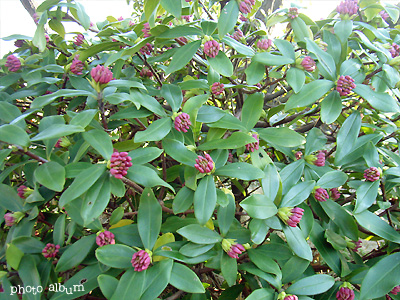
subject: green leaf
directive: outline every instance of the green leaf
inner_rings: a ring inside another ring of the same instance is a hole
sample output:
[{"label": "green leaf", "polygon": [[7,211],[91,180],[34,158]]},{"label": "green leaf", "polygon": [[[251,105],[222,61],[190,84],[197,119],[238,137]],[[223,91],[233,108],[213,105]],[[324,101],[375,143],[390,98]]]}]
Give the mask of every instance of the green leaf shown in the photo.
[{"label": "green leaf", "polygon": [[92,120],[97,113],[98,115],[98,110],[96,109],[90,109],[83,111],[74,115],[70,122],[70,125],[76,125],[80,126],[84,128],[89,125]]},{"label": "green leaf", "polygon": [[168,29],[159,35],[158,34],[158,38],[170,38],[170,39],[179,37],[184,36],[199,35],[203,35],[203,31],[201,29],[185,24],[187,25],[182,25],[173,27]]},{"label": "green leaf", "polygon": [[219,168],[215,171],[215,175],[222,176],[224,176],[232,178],[237,178],[243,180],[249,180],[262,179],[264,176],[264,172],[250,164],[241,162],[237,162],[239,163],[230,163],[224,166]]},{"label": "green leaf", "polygon": [[13,244],[8,244],[7,247],[5,255],[6,261],[9,266],[16,270],[18,270],[21,260],[24,255],[24,254],[18,247]]},{"label": "green leaf", "polygon": [[326,137],[319,128],[312,128],[307,135],[306,140],[305,151],[305,155],[308,155],[314,152],[323,148],[327,141]]},{"label": "green leaf", "polygon": [[86,12],[84,7],[81,3],[77,2],[75,2],[75,7],[76,5],[78,19],[83,27],[86,29],[84,30],[88,30],[90,26],[90,19]]},{"label": "green leaf", "polygon": [[249,66],[245,69],[246,79],[247,83],[250,85],[254,85],[258,83],[264,78],[265,72],[265,67],[263,64],[253,61],[252,61]]},{"label": "green leaf", "polygon": [[138,214],[138,227],[139,233],[143,243],[146,249],[152,249],[154,246],[160,232],[161,225],[162,221],[162,210],[160,205],[154,195],[153,191],[149,188],[145,188],[140,199]]},{"label": "green leaf", "polygon": [[93,95],[92,93],[84,90],[65,89],[61,89],[51,94],[43,95],[36,98],[34,100],[31,105],[31,109],[33,109],[42,108],[42,107],[52,103],[52,102],[58,98],[63,97],[69,97],[88,96]]},{"label": "green leaf", "polygon": [[[222,42],[226,43],[226,44],[234,49],[239,53],[248,57],[251,57],[255,55],[255,53],[253,49],[252,48],[242,44],[229,36],[225,36],[224,38],[223,36]],[[264,70],[265,72],[265,68],[264,66]],[[248,76],[247,79],[248,81]]]},{"label": "green leaf", "polygon": [[179,20],[181,17],[182,9],[180,0],[161,0],[160,4],[165,10],[174,16]]},{"label": "green leaf", "polygon": [[269,227],[266,223],[265,220],[257,219],[252,219],[249,224],[249,228],[251,232],[251,241],[255,243],[256,244],[261,244],[265,239],[269,229]]},{"label": "green leaf", "polygon": [[34,175],[35,179],[41,184],[46,187],[52,190],[59,192],[63,191],[65,180],[66,175],[65,168],[58,163],[53,161],[51,161],[41,165],[35,170]]},{"label": "green leaf", "polygon": [[305,42],[308,38],[312,39],[313,35],[311,31],[307,26],[305,22],[299,17],[292,19],[289,20],[295,36],[295,41],[298,42]]},{"label": "green leaf", "polygon": [[361,284],[361,287],[359,299],[374,299],[385,296],[385,294],[388,294],[393,288],[399,284],[400,264],[400,253],[396,253],[389,255],[385,256],[370,268],[366,274]]},{"label": "green leaf", "polygon": [[371,106],[376,109],[383,112],[400,112],[399,106],[397,102],[393,97],[386,93],[382,93],[376,92],[366,85],[361,84],[357,84],[356,88],[353,89],[354,92],[363,98],[368,101]]},{"label": "green leaf", "polygon": [[47,128],[42,131],[37,135],[31,139],[33,141],[46,140],[70,135],[79,132],[84,132],[85,130],[83,127],[75,125],[71,125],[59,124],[59,125],[49,128]]},{"label": "green leaf", "polygon": [[237,260],[234,258],[229,257],[224,251],[221,251],[221,269],[222,275],[225,279],[227,283],[229,286],[233,286],[236,282],[237,274]]},{"label": "green leaf", "polygon": [[126,299],[135,300],[139,300],[142,294],[145,287],[146,276],[147,270],[140,272],[135,271],[132,267],[123,274],[113,295],[112,296],[111,300],[117,300]]},{"label": "green leaf", "polygon": [[0,184],[0,207],[1,207],[5,210],[9,210],[15,212],[24,210],[23,209],[23,202],[21,198],[19,197],[17,193],[11,186],[3,184]]},{"label": "green leaf", "polygon": [[220,12],[220,16],[218,20],[218,33],[221,40],[227,33],[228,33],[233,29],[236,24],[239,14],[239,7],[237,1],[234,0],[230,0],[224,7]]},{"label": "green leaf", "polygon": [[170,131],[172,127],[172,120],[169,118],[161,118],[151,123],[150,125],[146,130],[137,132],[134,139],[135,143],[139,143],[147,141],[158,141],[163,139]]},{"label": "green leaf", "polygon": [[311,263],[308,261],[303,259],[296,256],[292,256],[282,267],[283,278],[282,279],[283,283],[288,283],[302,277],[305,271],[309,265]]},{"label": "green leaf", "polygon": [[273,300],[275,295],[273,291],[271,289],[267,288],[260,288],[262,289],[257,289],[252,292],[245,300]]},{"label": "green leaf", "polygon": [[313,180],[307,180],[309,181],[301,182],[295,185],[286,193],[281,202],[280,207],[294,207],[300,204],[309,197],[315,185],[315,181]]},{"label": "green leaf", "polygon": [[334,60],[332,56],[328,53],[324,51],[312,40],[308,38],[305,38],[307,44],[307,48],[311,53],[315,54],[318,60],[317,66],[322,75],[327,79],[334,81],[336,80],[336,65]]},{"label": "green leaf", "polygon": [[112,276],[104,274],[102,274],[97,277],[97,280],[102,293],[107,299],[111,299],[111,298],[115,291],[118,285],[119,280]]},{"label": "green leaf", "polygon": [[294,62],[295,58],[295,52],[293,46],[289,41],[285,40],[275,39],[274,41],[274,45],[278,48],[280,52],[283,56],[291,58]]},{"label": "green leaf", "polygon": [[179,70],[186,66],[187,64],[193,57],[195,55],[201,44],[201,40],[199,40],[187,44],[179,48],[172,57],[171,63],[168,66],[165,72],[166,74],[170,74]]},{"label": "green leaf", "polygon": [[160,262],[151,268],[146,271],[145,289],[140,299],[141,300],[153,300],[159,296],[164,290],[167,286],[170,280],[171,273],[173,265],[173,261],[171,259],[167,259]]},{"label": "green leaf", "polygon": [[353,23],[352,20],[342,20],[336,23],[335,22],[334,29],[335,35],[337,36],[342,44],[346,43],[352,32]]},{"label": "green leaf", "polygon": [[321,118],[324,123],[329,124],[333,123],[339,117],[342,110],[342,103],[340,94],[335,90],[331,92],[330,92],[321,103]]},{"label": "green leaf", "polygon": [[113,152],[113,146],[109,134],[103,130],[97,129],[93,129],[93,130],[86,132],[85,131],[82,135],[85,141],[89,143],[104,159],[109,160],[111,159],[111,156]]},{"label": "green leaf", "polygon": [[215,21],[209,21],[205,20],[200,23],[202,24],[200,24],[204,34],[210,36],[213,34],[216,29],[218,25]]},{"label": "green leaf", "polygon": [[190,269],[186,266],[175,262],[173,265],[170,279],[169,283],[179,290],[184,291],[188,293],[204,293],[205,291],[204,287],[196,274]]},{"label": "green leaf", "polygon": [[216,189],[213,176],[212,175],[208,175],[201,179],[199,184],[194,194],[194,210],[195,216],[199,223],[202,225],[206,224],[211,217],[214,211],[216,205],[217,199]]},{"label": "green leaf", "polygon": [[292,284],[286,291],[287,293],[299,295],[313,295],[320,294],[326,291],[332,287],[334,283],[334,278],[328,275],[324,274],[319,274],[306,277],[301,279]]},{"label": "green leaf", "polygon": [[197,150],[202,150],[223,149],[236,149],[244,146],[247,144],[256,142],[256,140],[251,136],[243,132],[234,132],[231,136],[225,139],[216,139],[209,141],[207,141],[199,146]]},{"label": "green leaf", "polygon": [[287,225],[283,226],[283,231],[285,235],[287,242],[289,246],[297,256],[306,260],[311,261],[313,260],[312,252],[310,247],[307,243],[301,230],[297,227],[295,227],[285,226]]},{"label": "green leaf", "polygon": [[66,224],[65,225],[66,218],[66,214],[61,214],[57,219],[54,226],[53,234],[53,238],[54,244],[62,246],[64,243],[65,238],[65,234]]},{"label": "green leaf", "polygon": [[214,231],[209,229],[209,228],[204,227],[197,224],[191,224],[177,230],[176,232],[183,236],[185,238],[194,243],[199,244],[214,244],[222,241],[222,239],[220,235]]},{"label": "green leaf", "polygon": [[338,133],[337,138],[337,146],[335,158],[335,165],[338,165],[340,161],[344,159],[346,155],[350,153],[357,139],[361,126],[361,118],[360,113],[357,111],[351,114],[344,122]]},{"label": "green leaf", "polygon": [[25,147],[28,147],[30,144],[30,140],[28,134],[20,127],[16,125],[11,125],[8,124],[0,126],[0,141]]},{"label": "green leaf", "polygon": [[359,224],[359,225],[377,235],[385,239],[396,243],[400,243],[400,234],[392,227],[375,214],[366,210],[361,213],[355,214],[354,216]]},{"label": "green leaf", "polygon": [[217,214],[218,225],[221,235],[224,236],[228,233],[231,226],[234,220],[235,212],[235,201],[233,197],[230,193],[224,194],[226,193],[219,189],[218,188],[217,193],[218,198],[221,194],[225,196],[228,202],[226,206],[219,206]]},{"label": "green leaf", "polygon": [[133,248],[120,244],[113,244],[111,245],[107,245],[97,248],[95,252],[96,257],[99,262],[110,267],[115,268],[123,269],[133,267],[131,262],[133,254],[136,252]]},{"label": "green leaf", "polygon": [[160,104],[155,98],[136,89],[130,89],[130,98],[129,100],[133,102],[139,109],[140,105],[160,116],[165,117],[167,116],[164,109]]},{"label": "green leaf", "polygon": [[269,199],[274,200],[278,194],[279,190],[283,187],[282,186],[279,174],[276,169],[275,165],[273,164],[268,164],[263,171],[265,175],[264,176],[261,181],[262,186],[264,193]]},{"label": "green leaf", "polygon": [[133,164],[144,164],[158,158],[163,152],[163,150],[156,147],[147,147],[143,148],[140,148],[133,150],[129,152],[129,156],[133,159],[131,161],[132,163]]},{"label": "green leaf", "polygon": [[346,183],[348,177],[344,172],[337,170],[336,170],[325,173],[318,181],[316,185],[326,189],[329,188],[336,188]]},{"label": "green leaf", "polygon": [[277,275],[281,278],[282,274],[279,266],[273,259],[266,256],[263,249],[261,247],[260,249],[256,248],[254,249],[249,249],[247,252],[251,261],[252,262],[259,268],[263,271],[269,273]]},{"label": "green leaf", "polygon": [[151,168],[141,165],[133,165],[133,166],[129,168],[128,172],[126,177],[137,183],[146,187],[148,187],[163,186],[168,188],[174,192],[174,188],[169,184],[160,178],[156,172]]},{"label": "green leaf", "polygon": [[111,188],[110,175],[106,173],[96,181],[94,185],[90,187],[85,196],[82,204],[81,213],[82,218],[84,221],[84,225],[86,226],[91,223],[103,213],[107,206],[109,202],[111,194]]},{"label": "green leaf", "polygon": [[279,174],[281,178],[282,186],[282,194],[286,194],[289,189],[296,183],[298,182],[300,178],[303,173],[305,162],[305,160],[298,160],[294,162],[293,162],[286,166],[281,170]]},{"label": "green leaf", "polygon": [[194,192],[190,189],[188,187],[184,186],[176,195],[173,201],[172,207],[175,214],[181,213],[185,211],[190,208],[190,207],[193,203],[194,196]]},{"label": "green leaf", "polygon": [[[215,71],[223,76],[229,77],[232,76],[233,72],[233,66],[230,60],[223,51],[219,51],[218,55],[214,58],[210,57],[207,58],[210,65]],[[233,2],[235,1],[230,1]]]},{"label": "green leaf", "polygon": [[82,172],[75,178],[74,182],[70,185],[66,191],[64,191],[59,200],[59,207],[63,207],[71,201],[79,197],[91,187],[104,172],[106,169],[106,164],[97,164],[91,166]]},{"label": "green leaf", "polygon": [[207,252],[212,248],[214,247],[214,244],[197,244],[189,242],[183,246],[179,249],[179,253],[189,257],[197,257]]},{"label": "green leaf", "polygon": [[176,140],[166,138],[162,141],[162,145],[166,153],[170,156],[175,160],[183,164],[190,166],[194,166],[197,155],[193,152],[187,149],[185,145],[181,142]]},{"label": "green leaf", "polygon": [[171,84],[163,84],[162,88],[161,89],[161,96],[169,103],[171,107],[173,112],[177,112],[180,108],[183,100],[182,92],[181,88],[177,85]]},{"label": "green leaf", "polygon": [[356,203],[354,211],[355,214],[360,213],[369,208],[376,200],[378,192],[379,186],[380,180],[373,182],[364,182],[357,188],[356,195]]},{"label": "green leaf", "polygon": [[65,38],[65,29],[62,23],[57,19],[51,19],[48,24],[49,24],[49,27],[56,32],[63,38]]},{"label": "green leaf", "polygon": [[312,104],[319,99],[326,93],[334,87],[334,82],[327,80],[317,80],[307,84],[302,88],[298,94],[294,94],[290,97],[285,106],[285,111],[295,108],[307,106]]},{"label": "green leaf", "polygon": [[124,209],[123,207],[119,207],[113,211],[110,217],[109,222],[110,225],[114,225],[118,223],[123,217],[124,213]]},{"label": "green leaf", "polygon": [[306,77],[304,71],[298,68],[293,67],[289,69],[286,74],[286,80],[288,84],[292,87],[293,91],[297,94],[303,88],[305,81]]},{"label": "green leaf", "polygon": [[[33,256],[29,255],[22,257],[21,262],[18,271],[18,273],[25,287],[29,286],[32,287],[36,287],[41,286],[41,280],[36,264],[36,262]],[[27,293],[26,298],[30,300],[37,300],[41,299],[41,293]]]},{"label": "green leaf", "polygon": [[[41,53],[42,52],[46,49],[46,42],[44,26],[43,24],[38,24],[34,36],[32,40],[33,45],[37,47]],[[32,106],[31,107],[32,109]]]},{"label": "green leaf", "polygon": [[268,52],[264,52],[260,53],[256,53],[253,58],[252,61],[254,61],[263,64],[267,66],[279,66],[294,63],[294,61],[292,58],[279,55],[275,55]]},{"label": "green leaf", "polygon": [[[244,263],[246,264],[241,264],[239,267],[240,270],[244,270],[249,273],[253,274],[263,279],[273,285],[276,289],[280,288],[282,284],[280,278],[278,278],[278,277],[265,272],[256,267],[254,264],[250,263]],[[256,297],[252,299],[256,300]],[[271,300],[273,299],[275,298],[271,298]]]},{"label": "green leaf", "polygon": [[56,266],[56,272],[61,272],[66,271],[73,268],[77,266],[84,260],[91,250],[95,243],[96,236],[92,234],[93,235],[85,236],[80,239],[67,248],[61,256]]},{"label": "green leaf", "polygon": [[146,20],[149,20],[151,16],[157,8],[160,2],[160,0],[144,0],[144,11]]},{"label": "green leaf", "polygon": [[22,236],[15,238],[12,240],[12,244],[25,253],[41,253],[45,246],[45,244],[38,239],[36,238],[25,236]]},{"label": "green leaf", "polygon": [[109,120],[119,120],[127,118],[141,118],[150,116],[152,113],[148,110],[145,108],[140,108],[139,111],[136,107],[132,106],[124,109],[119,110],[118,112],[110,116]]},{"label": "green leaf", "polygon": [[250,217],[257,219],[266,219],[271,217],[277,214],[278,210],[271,199],[269,199],[266,195],[258,194],[253,194],[240,202],[240,206],[247,212]]},{"label": "green leaf", "polygon": [[264,98],[262,93],[255,93],[250,95],[245,99],[244,104],[242,110],[241,119],[243,126],[245,126],[248,131],[250,131],[256,124],[260,118],[263,111]]},{"label": "green leaf", "polygon": [[281,127],[279,128],[265,128],[258,131],[260,137],[267,142],[278,146],[289,147],[297,147],[305,142],[305,138],[301,135],[293,130],[286,127]]}]

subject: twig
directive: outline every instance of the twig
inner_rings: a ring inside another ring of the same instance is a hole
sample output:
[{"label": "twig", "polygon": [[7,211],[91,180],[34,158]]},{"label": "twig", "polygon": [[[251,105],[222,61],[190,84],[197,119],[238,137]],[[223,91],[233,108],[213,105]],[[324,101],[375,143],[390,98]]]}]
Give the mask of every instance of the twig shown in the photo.
[{"label": "twig", "polygon": [[45,159],[37,155],[36,155],[29,151],[25,151],[22,147],[18,146],[15,146],[18,148],[19,152],[21,152],[26,155],[42,163],[46,163],[49,161]]},{"label": "twig", "polygon": [[203,9],[211,20],[215,20],[214,19],[210,13],[204,5],[201,0],[198,0],[198,2],[202,7]]},{"label": "twig", "polygon": [[177,299],[186,292],[183,291],[181,290],[177,292],[171,296],[165,299],[166,300],[173,300]]}]

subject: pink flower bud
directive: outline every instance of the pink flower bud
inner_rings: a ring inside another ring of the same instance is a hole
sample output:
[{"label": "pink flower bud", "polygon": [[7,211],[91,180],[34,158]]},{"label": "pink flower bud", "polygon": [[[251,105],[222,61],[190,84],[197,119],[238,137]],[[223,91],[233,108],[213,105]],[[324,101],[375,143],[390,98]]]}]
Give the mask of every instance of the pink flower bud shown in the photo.
[{"label": "pink flower bud", "polygon": [[38,25],[39,18],[38,14],[36,13],[37,12],[33,13],[32,17],[36,25],[37,23]]},{"label": "pink flower bud", "polygon": [[322,151],[318,151],[318,154],[316,156],[316,160],[314,161],[314,165],[319,166],[317,167],[321,167],[325,165],[325,153]]},{"label": "pink flower bud", "polygon": [[252,9],[252,5],[251,5],[250,1],[246,0],[240,2],[239,9],[241,13],[246,14],[250,13]]},{"label": "pink flower bud", "polygon": [[196,160],[195,159],[196,163],[194,166],[200,173],[204,173],[209,174],[214,170],[215,165],[210,155],[206,153],[205,152],[205,157],[199,155],[197,159]]},{"label": "pink flower bud", "polygon": [[339,199],[341,194],[340,193],[337,188],[334,188],[330,189],[330,191],[331,199],[335,200]]},{"label": "pink flower bud", "polygon": [[239,17],[239,20],[243,22],[247,22],[248,20],[248,18],[241,14]]},{"label": "pink flower bud", "polygon": [[389,51],[391,54],[392,58],[399,56],[400,52],[400,46],[395,43],[392,43],[391,48],[390,47]]},{"label": "pink flower bud", "polygon": [[218,55],[220,48],[220,46],[218,42],[214,40],[209,40],[211,41],[207,41],[204,45],[204,53],[208,56],[214,58]]},{"label": "pink flower bud", "polygon": [[91,73],[90,73],[95,82],[99,83],[100,84],[106,84],[110,82],[113,78],[113,73],[105,66],[99,65],[97,66],[91,70]]},{"label": "pink flower bud", "polygon": [[291,213],[288,220],[287,221],[287,225],[292,227],[296,227],[299,222],[301,221],[304,211],[304,209],[298,207],[291,209]]},{"label": "pink flower bud", "polygon": [[185,15],[181,16],[182,19],[188,21],[186,22],[190,22],[192,17],[192,15]]},{"label": "pink flower bud", "polygon": [[361,244],[362,244],[362,240],[360,238],[358,241],[354,242],[355,245],[353,249],[352,247],[352,251],[357,252],[358,249],[362,247]]},{"label": "pink flower bud", "polygon": [[317,188],[314,193],[314,195],[315,199],[321,202],[325,201],[330,198],[329,197],[329,196],[326,190],[322,188]]},{"label": "pink flower bud", "polygon": [[356,86],[354,83],[354,79],[351,77],[347,75],[345,76],[341,75],[343,76],[340,76],[337,82],[337,86],[336,89],[339,93],[341,96],[345,96],[351,93],[351,92]]},{"label": "pink flower bud", "polygon": [[289,295],[285,297],[284,300],[298,300],[298,297],[295,295]]},{"label": "pink flower bud", "polygon": [[364,175],[363,175],[366,180],[369,181],[373,182],[379,179],[380,177],[380,171],[375,167],[370,167],[364,171]]},{"label": "pink flower bud", "polygon": [[127,173],[128,169],[132,166],[131,159],[127,152],[119,152],[115,150],[114,151],[110,160],[110,172],[115,178],[120,179],[121,179],[128,174]]},{"label": "pink flower bud", "polygon": [[124,19],[121,15],[118,19],[118,21],[123,21]]},{"label": "pink flower bud", "polygon": [[239,29],[235,29],[235,31],[231,37],[237,41],[240,41],[244,36],[243,32]]},{"label": "pink flower bud", "polygon": [[17,193],[18,191],[18,196],[23,199],[25,199],[27,196],[26,197],[27,187],[23,185],[22,184],[19,188],[18,186]]},{"label": "pink flower bud", "polygon": [[131,262],[133,266],[135,271],[140,272],[146,270],[149,266],[151,262],[151,258],[149,254],[144,250],[141,250],[133,254]]},{"label": "pink flower bud", "polygon": [[109,231],[105,231],[100,233],[99,233],[97,237],[96,238],[96,244],[101,247],[102,246],[108,245],[111,244],[115,244],[115,238],[114,234]]},{"label": "pink flower bud", "polygon": [[21,62],[20,61],[17,57],[13,55],[9,55],[7,58],[5,65],[9,70],[11,72],[15,72],[19,70],[21,66]]},{"label": "pink flower bud", "polygon": [[25,40],[24,40],[19,39],[15,41],[14,44],[15,47],[20,48],[26,43]]},{"label": "pink flower bud", "polygon": [[297,151],[295,154],[296,159],[298,160],[302,158],[303,154],[301,151]]},{"label": "pink flower bud", "polygon": [[50,42],[50,38],[48,34],[45,34],[46,43],[48,44]]},{"label": "pink flower bud", "polygon": [[79,34],[73,39],[75,39],[74,43],[77,47],[78,46],[82,45],[85,39],[83,34]]},{"label": "pink flower bud", "polygon": [[78,55],[76,56],[75,56],[70,67],[70,71],[74,74],[77,75],[81,75],[83,74],[82,71],[83,70],[85,65],[84,64],[83,62],[79,60],[79,55]]},{"label": "pink flower bud", "polygon": [[142,30],[142,31],[144,34],[144,36],[142,37],[146,38],[151,36],[150,31],[150,27],[149,23],[145,23],[143,26],[145,27]]},{"label": "pink flower bud", "polygon": [[350,16],[355,15],[358,13],[358,5],[357,0],[345,0],[345,1],[340,3],[337,7],[336,9],[339,14],[342,15],[346,15],[346,14]]},{"label": "pink flower bud", "polygon": [[337,300],[354,300],[355,296],[354,291],[352,289],[345,287],[341,287],[337,293],[336,296]]},{"label": "pink flower bud", "polygon": [[298,8],[294,7],[290,7],[288,11],[287,15],[290,19],[294,19],[294,18],[298,17]]},{"label": "pink flower bud", "polygon": [[231,258],[239,259],[238,255],[243,253],[245,250],[245,248],[240,244],[236,243],[232,245],[227,253]]},{"label": "pink flower bud", "polygon": [[386,20],[390,17],[389,15],[386,11],[383,10],[379,12],[379,13],[383,20],[388,21]]},{"label": "pink flower bud", "polygon": [[224,84],[223,84],[219,82],[216,82],[212,84],[211,90],[214,95],[219,95],[223,93],[224,91]]},{"label": "pink flower bud", "polygon": [[234,157],[232,153],[230,152],[229,152],[227,161],[231,163],[233,163],[233,159]]},{"label": "pink flower bud", "polygon": [[140,72],[140,76],[143,77],[147,77],[151,78],[153,75],[153,73],[148,68],[144,67]]},{"label": "pink flower bud", "polygon": [[174,127],[177,131],[186,133],[188,130],[190,125],[192,125],[190,120],[190,116],[186,113],[179,113],[181,114],[177,115],[174,121]]},{"label": "pink flower bud", "polygon": [[301,63],[305,70],[309,72],[313,72],[316,68],[316,64],[314,60],[309,56],[305,56],[307,57],[304,57]]},{"label": "pink flower bud", "polygon": [[244,146],[246,146],[246,150],[251,152],[255,152],[254,151],[259,149],[259,141],[258,134],[252,134],[252,137],[256,139],[256,142],[247,144]]},{"label": "pink flower bud", "polygon": [[272,40],[268,39],[262,39],[257,41],[257,48],[261,49],[262,50],[267,50],[271,47],[272,43]]},{"label": "pink flower bud", "polygon": [[42,251],[43,254],[45,258],[55,257],[58,252],[60,248],[60,245],[56,245],[49,243],[48,243]]},{"label": "pink flower bud", "polygon": [[149,43],[145,43],[147,44],[141,48],[140,51],[143,56],[145,54],[150,55],[153,50],[153,46]]},{"label": "pink flower bud", "polygon": [[399,285],[395,287],[390,291],[391,294],[396,295],[400,292],[400,285]]},{"label": "pink flower bud", "polygon": [[15,217],[14,217],[13,213],[6,213],[4,216],[6,226],[9,226],[10,227],[14,225],[16,221]]}]

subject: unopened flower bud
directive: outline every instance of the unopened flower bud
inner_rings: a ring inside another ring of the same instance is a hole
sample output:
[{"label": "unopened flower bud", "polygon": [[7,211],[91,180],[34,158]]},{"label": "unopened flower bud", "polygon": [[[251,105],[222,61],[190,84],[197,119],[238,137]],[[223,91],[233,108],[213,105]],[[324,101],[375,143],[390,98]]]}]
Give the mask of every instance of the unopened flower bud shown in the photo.
[{"label": "unopened flower bud", "polygon": [[22,184],[19,188],[18,186],[17,193],[18,191],[18,196],[23,199],[25,199],[30,196],[33,192],[33,190],[23,185]]},{"label": "unopened flower bud", "polygon": [[225,252],[232,258],[238,259],[240,254],[241,254],[246,251],[246,250],[242,244],[236,243],[234,239],[223,239],[222,243],[222,247]]},{"label": "unopened flower bud", "polygon": [[75,56],[70,67],[70,71],[74,74],[77,75],[81,75],[83,74],[82,71],[83,70],[85,65],[84,64],[83,62],[79,60],[79,55],[78,55],[76,56]]},{"label": "unopened flower bud", "polygon": [[400,293],[400,285],[399,285],[395,287],[390,291],[391,294],[396,295],[399,293]]},{"label": "unopened flower bud", "polygon": [[302,158],[303,154],[301,151],[297,151],[295,154],[296,159],[298,160]]},{"label": "unopened flower bud", "polygon": [[143,77],[147,77],[151,78],[153,75],[153,74],[150,69],[149,69],[145,67],[140,71],[140,76]]},{"label": "unopened flower bud", "polygon": [[150,266],[151,262],[151,258],[150,253],[144,250],[141,250],[133,254],[131,262],[133,267],[135,271],[140,272],[145,270]]},{"label": "unopened flower bud", "polygon": [[392,58],[394,58],[398,56],[399,56],[400,52],[400,46],[395,43],[392,43],[391,48],[390,47],[389,51],[391,54]]},{"label": "unopened flower bud", "polygon": [[345,96],[351,93],[351,92],[356,86],[354,83],[354,79],[351,77],[347,75],[345,76],[341,75],[343,76],[340,76],[337,82],[337,85],[336,90],[339,92],[340,96]]},{"label": "unopened flower bud", "polygon": [[193,166],[201,173],[211,174],[214,170],[215,169],[215,165],[210,155],[206,153],[204,157],[199,155],[197,159],[195,160],[196,162],[197,163]]},{"label": "unopened flower bud", "polygon": [[251,152],[255,152],[254,151],[259,149],[259,139],[258,134],[254,133],[253,135],[252,133],[252,137],[257,140],[256,141],[256,142],[251,143],[244,145],[246,146],[246,150]]},{"label": "unopened flower bud", "polygon": [[149,43],[145,43],[147,44],[141,48],[140,51],[142,55],[147,54],[145,55],[150,55],[153,50],[153,46]]},{"label": "unopened flower bud", "polygon": [[343,1],[337,6],[336,11],[341,15],[346,15],[350,16],[355,15],[358,13],[358,5],[357,0],[346,0],[344,1]]},{"label": "unopened flower bud", "polygon": [[10,227],[14,225],[16,222],[16,220],[13,214],[14,213],[6,213],[4,216],[5,221],[5,225]]},{"label": "unopened flower bud", "polygon": [[144,34],[144,36],[142,37],[146,38],[151,36],[150,31],[150,27],[149,23],[146,23],[142,26],[144,26],[142,30],[142,31]]},{"label": "unopened flower bud", "polygon": [[331,199],[335,200],[339,199],[341,194],[340,193],[338,189],[339,188],[332,188],[331,187],[330,192]]},{"label": "unopened flower bud", "polygon": [[290,7],[287,13],[287,15],[290,19],[294,19],[299,16],[298,8],[294,7]]},{"label": "unopened flower bud", "polygon": [[190,127],[188,126],[192,125],[190,120],[190,116],[186,113],[179,113],[175,118],[174,123],[174,127],[177,131],[186,133]]},{"label": "unopened flower bud", "polygon": [[218,42],[214,40],[209,40],[211,41],[207,41],[204,45],[204,53],[208,56],[212,58],[214,58],[218,55],[220,48],[220,46]]},{"label": "unopened flower bud", "polygon": [[325,164],[325,153],[322,151],[318,151],[317,155],[316,156],[316,160],[314,160],[314,165],[318,166],[319,167],[323,167]]},{"label": "unopened flower bud", "polygon": [[329,197],[328,193],[325,189],[321,188],[317,188],[314,193],[314,195],[315,199],[321,202],[326,201],[326,200],[330,198]]},{"label": "unopened flower bud", "polygon": [[241,1],[239,5],[239,9],[241,13],[246,14],[250,13],[252,9],[252,2],[249,0],[245,0]]},{"label": "unopened flower bud", "polygon": [[309,56],[305,56],[301,62],[301,64],[305,70],[309,72],[313,72],[316,68],[316,64],[314,60]]},{"label": "unopened flower bud", "polygon": [[55,257],[58,252],[60,248],[60,245],[56,245],[49,243],[48,243],[42,251],[44,257],[48,258]]},{"label": "unopened flower bud", "polygon": [[261,39],[257,41],[257,48],[263,50],[268,50],[272,45],[272,40],[270,39]]},{"label": "unopened flower bud", "polygon": [[113,73],[105,66],[99,65],[97,66],[91,70],[91,73],[90,73],[94,81],[99,84],[108,84],[113,78]]},{"label": "unopened flower bud", "polygon": [[240,41],[244,36],[243,32],[239,29],[237,28],[233,34],[233,35],[230,36],[237,41]]},{"label": "unopened flower bud", "polygon": [[301,221],[304,211],[304,209],[298,207],[292,208],[294,207],[283,207],[278,209],[278,216],[283,222],[289,226],[294,227],[296,227],[299,222]]},{"label": "unopened flower bud", "polygon": [[119,152],[115,150],[114,151],[110,160],[110,172],[115,178],[120,179],[121,179],[128,174],[127,173],[128,169],[132,166],[131,159],[127,152]]},{"label": "unopened flower bud", "polygon": [[224,84],[223,84],[219,82],[216,82],[212,84],[211,89],[212,93],[215,95],[219,95],[223,93],[224,91]]},{"label": "unopened flower bud", "polygon": [[383,20],[387,21],[388,18],[389,20],[389,14],[385,11],[383,10],[379,12],[379,13]]},{"label": "unopened flower bud", "polygon": [[353,289],[352,291],[352,287],[350,283],[345,282],[340,288],[338,292],[336,294],[336,299],[339,300],[354,300],[355,296]]},{"label": "unopened flower bud", "polygon": [[96,238],[96,244],[101,247],[102,246],[113,244],[115,244],[115,238],[114,234],[109,231],[105,231],[99,233]]},{"label": "unopened flower bud", "polygon": [[79,34],[73,39],[75,39],[74,43],[77,47],[78,46],[82,45],[85,39],[83,34]]},{"label": "unopened flower bud", "polygon": [[21,66],[21,61],[17,57],[13,55],[9,55],[7,58],[5,65],[5,67],[7,67],[10,72],[15,72],[19,70]]},{"label": "unopened flower bud", "polygon": [[372,182],[378,180],[380,177],[380,172],[378,168],[374,167],[370,167],[364,171],[364,177],[367,181],[371,181]]}]

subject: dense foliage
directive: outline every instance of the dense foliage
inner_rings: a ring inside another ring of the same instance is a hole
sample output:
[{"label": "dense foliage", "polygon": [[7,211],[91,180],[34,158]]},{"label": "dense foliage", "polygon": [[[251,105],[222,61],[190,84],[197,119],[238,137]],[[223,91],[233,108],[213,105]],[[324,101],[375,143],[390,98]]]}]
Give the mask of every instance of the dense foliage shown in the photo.
[{"label": "dense foliage", "polygon": [[[103,22],[92,24],[81,3],[70,0],[46,0],[37,9],[37,30],[33,38],[14,35],[4,39],[15,40],[16,50],[0,60],[0,172],[1,272],[1,299],[68,299],[154,300],[158,297],[164,299],[238,299],[259,300],[400,299],[400,214],[399,205],[400,165],[398,128],[400,117],[399,99],[400,33],[397,24],[400,10],[395,6],[382,6],[378,0],[346,0],[326,19],[314,22],[297,7],[278,10],[263,20],[253,18],[262,1],[144,0],[143,14],[134,11],[131,19],[109,17]],[[281,22],[287,27],[280,39],[268,39],[269,30]],[[65,32],[66,21],[81,24],[82,32]]]}]

